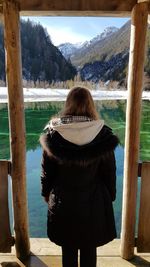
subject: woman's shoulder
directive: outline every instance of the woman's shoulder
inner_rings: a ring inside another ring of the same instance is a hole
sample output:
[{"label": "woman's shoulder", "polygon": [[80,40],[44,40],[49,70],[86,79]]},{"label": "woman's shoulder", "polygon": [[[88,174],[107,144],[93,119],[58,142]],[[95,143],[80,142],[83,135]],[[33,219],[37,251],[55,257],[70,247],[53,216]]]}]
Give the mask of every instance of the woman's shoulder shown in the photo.
[{"label": "woman's shoulder", "polygon": [[77,145],[70,142],[62,137],[58,132],[54,130],[48,131],[45,133],[41,135],[40,140],[42,147],[47,153],[52,155],[58,158],[70,160],[88,160],[90,159],[99,157],[115,150],[116,146],[119,144],[119,140],[117,136],[115,135],[110,127],[106,125],[104,125],[97,135],[90,143],[83,145]]},{"label": "woman's shoulder", "polygon": [[93,143],[100,143],[102,147],[106,148],[110,149],[109,148],[114,150],[119,143],[119,139],[117,135],[113,133],[113,132],[112,128],[111,128],[105,124],[101,130],[98,134],[93,141]]},{"label": "woman's shoulder", "polygon": [[54,133],[54,132],[52,129],[51,131],[50,122],[44,127],[43,131],[40,136],[39,141],[41,146],[44,152],[45,151],[49,156],[51,153],[51,149],[50,149],[52,141],[52,137]]}]

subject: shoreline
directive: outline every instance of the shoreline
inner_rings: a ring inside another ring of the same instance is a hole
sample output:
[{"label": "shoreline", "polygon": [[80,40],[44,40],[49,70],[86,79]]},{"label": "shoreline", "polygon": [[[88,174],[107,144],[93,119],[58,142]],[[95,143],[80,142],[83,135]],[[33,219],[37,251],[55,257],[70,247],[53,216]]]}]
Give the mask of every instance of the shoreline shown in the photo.
[{"label": "shoreline", "polygon": [[[69,89],[53,89],[29,88],[23,88],[24,94],[24,102],[44,102],[61,101],[65,101],[68,93],[69,91]],[[126,90],[105,90],[101,89],[103,90],[92,90],[90,91],[94,100],[126,100],[127,98],[128,91]],[[0,87],[0,103],[8,103],[7,88],[5,87]],[[142,98],[144,100],[150,100],[150,91],[143,91]]]}]

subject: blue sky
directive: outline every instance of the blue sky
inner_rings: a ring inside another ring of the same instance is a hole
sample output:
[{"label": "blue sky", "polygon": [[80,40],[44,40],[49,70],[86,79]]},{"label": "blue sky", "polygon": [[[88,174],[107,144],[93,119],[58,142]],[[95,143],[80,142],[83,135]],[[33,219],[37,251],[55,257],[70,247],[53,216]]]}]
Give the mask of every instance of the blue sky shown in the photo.
[{"label": "blue sky", "polygon": [[128,18],[124,18],[92,17],[27,17],[23,17],[23,19],[28,19],[28,18],[38,23],[38,22],[46,28],[51,37],[51,39],[54,45],[58,45],[61,43],[69,42],[74,43],[83,42],[87,40],[87,41],[91,39],[102,32],[106,27],[113,26],[120,28],[124,24],[130,19]]}]

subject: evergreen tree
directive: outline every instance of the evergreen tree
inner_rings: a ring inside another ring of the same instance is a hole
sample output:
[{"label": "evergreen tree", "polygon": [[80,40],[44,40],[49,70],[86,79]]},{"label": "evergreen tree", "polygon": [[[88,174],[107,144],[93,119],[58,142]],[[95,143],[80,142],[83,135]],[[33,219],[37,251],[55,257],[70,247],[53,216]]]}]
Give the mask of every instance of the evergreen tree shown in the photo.
[{"label": "evergreen tree", "polygon": [[[76,74],[76,70],[71,63],[66,60],[62,55],[58,48],[53,45],[49,36],[46,29],[44,29],[42,25],[34,23],[28,19],[27,21],[21,20],[21,36],[22,58],[22,69],[23,79],[28,81],[32,81],[36,84],[37,81],[45,81],[50,83],[53,81],[64,81],[73,78]],[[3,41],[4,37],[3,36],[3,29],[1,24],[0,26],[0,59],[1,57],[0,64],[0,79],[5,81],[5,57]]]}]

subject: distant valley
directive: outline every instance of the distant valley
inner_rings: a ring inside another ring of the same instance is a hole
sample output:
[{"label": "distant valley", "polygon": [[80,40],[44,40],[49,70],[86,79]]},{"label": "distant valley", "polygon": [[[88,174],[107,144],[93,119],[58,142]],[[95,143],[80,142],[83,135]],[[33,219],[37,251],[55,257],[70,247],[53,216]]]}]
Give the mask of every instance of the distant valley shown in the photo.
[{"label": "distant valley", "polygon": [[[104,30],[105,31],[88,42],[86,42],[77,46],[73,44],[68,43],[59,45],[58,47],[63,55],[70,60],[73,65],[77,68],[78,72],[83,80],[87,80],[92,81],[96,83],[100,80],[106,83],[109,81],[118,81],[118,86],[122,87],[126,87],[127,81],[128,64],[129,54],[130,30],[130,21],[129,21],[119,29],[115,27],[109,27]],[[145,88],[149,91],[150,61],[150,28],[148,28],[147,47],[146,51],[145,72]]]},{"label": "distant valley", "polygon": [[81,79],[86,80],[92,80],[93,82],[97,82],[102,79],[105,82],[109,80],[116,80],[124,84],[125,82],[128,61],[129,53],[130,24],[129,20],[124,26],[119,29],[115,27],[109,27],[105,29],[102,33],[91,40],[82,44],[78,47],[72,44],[67,43],[59,46],[58,47],[65,58],[70,60],[72,64],[76,67],[79,73],[80,73]]},{"label": "distant valley", "polygon": [[[89,41],[82,43],[73,44],[69,43],[65,43],[58,46],[59,47],[54,46],[47,31],[42,25],[34,23],[29,20],[25,21],[21,20],[21,34],[22,56],[22,69],[23,79],[25,82],[33,83],[33,86],[40,86],[44,87],[47,82],[47,86],[61,87],[70,88],[76,80],[83,81],[100,85],[108,85],[114,82],[116,88],[125,88],[127,84],[127,78],[129,54],[130,30],[130,20],[120,28],[113,27],[109,27]],[[150,90],[150,26],[148,28],[146,55],[144,74],[144,89]],[[3,29],[1,24],[0,26],[0,80],[5,82],[5,59]]]}]

